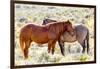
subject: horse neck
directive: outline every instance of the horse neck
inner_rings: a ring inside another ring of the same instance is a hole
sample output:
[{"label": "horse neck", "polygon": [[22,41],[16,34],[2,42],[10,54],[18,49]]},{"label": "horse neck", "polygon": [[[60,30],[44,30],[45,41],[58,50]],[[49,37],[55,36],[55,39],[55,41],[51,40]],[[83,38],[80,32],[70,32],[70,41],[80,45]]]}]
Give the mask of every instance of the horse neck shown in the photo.
[{"label": "horse neck", "polygon": [[59,29],[60,29],[58,33],[59,33],[59,36],[61,36],[65,30],[64,25],[65,24],[61,24]]},{"label": "horse neck", "polygon": [[51,29],[49,30],[51,30],[57,34],[59,38],[60,36],[64,31],[64,25],[60,23],[59,24],[55,24],[55,26],[48,27]]}]

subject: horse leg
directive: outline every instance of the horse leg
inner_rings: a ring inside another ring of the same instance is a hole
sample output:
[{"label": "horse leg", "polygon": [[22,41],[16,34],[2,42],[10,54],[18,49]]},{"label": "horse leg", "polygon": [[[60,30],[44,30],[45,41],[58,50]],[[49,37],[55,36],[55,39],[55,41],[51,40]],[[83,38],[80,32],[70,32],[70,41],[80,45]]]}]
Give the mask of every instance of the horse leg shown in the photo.
[{"label": "horse leg", "polygon": [[57,38],[56,34],[55,34],[51,32],[48,34],[48,38],[50,39],[48,43],[48,52],[49,54],[51,50],[54,46],[55,48],[56,38]]},{"label": "horse leg", "polygon": [[28,57],[28,50],[30,46],[30,41],[26,41],[25,43],[24,54],[25,59],[29,58]]},{"label": "horse leg", "polygon": [[64,51],[65,53],[64,42],[59,40],[58,42],[59,44],[62,55],[65,56],[65,54]]},{"label": "horse leg", "polygon": [[56,42],[53,42],[52,45],[52,54],[54,54],[55,48],[55,46]]},{"label": "horse leg", "polygon": [[86,37],[81,45],[82,45],[83,49],[83,51],[81,52],[85,53],[85,47],[88,54],[89,52],[89,32],[88,32]]},{"label": "horse leg", "polygon": [[48,44],[48,53],[50,53],[51,49],[51,47],[52,41],[49,41]]},{"label": "horse leg", "polygon": [[83,48],[82,53],[85,53],[85,47],[86,49],[85,43],[85,39],[82,44],[81,42],[81,44]]}]

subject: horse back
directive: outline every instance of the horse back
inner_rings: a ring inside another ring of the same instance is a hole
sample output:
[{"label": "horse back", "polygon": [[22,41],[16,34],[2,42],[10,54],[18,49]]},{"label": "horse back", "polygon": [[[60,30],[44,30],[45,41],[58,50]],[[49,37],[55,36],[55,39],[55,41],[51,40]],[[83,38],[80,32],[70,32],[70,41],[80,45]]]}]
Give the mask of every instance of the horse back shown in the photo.
[{"label": "horse back", "polygon": [[76,25],[75,27],[77,39],[79,42],[83,42],[86,38],[86,37],[89,32],[88,28],[85,26],[81,24],[82,25]]}]

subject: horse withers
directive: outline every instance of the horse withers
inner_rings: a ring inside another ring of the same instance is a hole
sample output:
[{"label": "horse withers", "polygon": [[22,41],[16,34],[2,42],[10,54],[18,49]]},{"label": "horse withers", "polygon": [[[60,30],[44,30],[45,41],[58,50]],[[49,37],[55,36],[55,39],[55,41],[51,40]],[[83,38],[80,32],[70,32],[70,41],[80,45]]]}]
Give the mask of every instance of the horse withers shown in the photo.
[{"label": "horse withers", "polygon": [[[75,32],[74,36],[70,35],[69,32],[66,31],[61,35],[59,40],[58,41],[61,51],[62,55],[66,55],[64,53],[64,42],[72,42],[70,43],[77,41],[80,43],[83,49],[82,51],[84,54],[87,47],[87,53],[89,53],[89,31],[87,27],[83,25],[73,25],[73,26],[75,30],[74,30]],[[43,25],[44,25],[48,24],[52,22],[56,22],[54,21],[58,22],[56,20],[46,19],[44,19],[43,22],[42,26]]]},{"label": "horse withers", "polygon": [[42,26],[38,26],[33,24],[29,24],[23,27],[20,32],[20,46],[24,54],[24,57],[27,58],[28,58],[28,49],[30,48],[30,44],[33,42],[37,42],[35,43],[41,44],[48,43],[48,53],[52,52],[52,54],[54,54],[56,41],[58,41],[58,40],[64,31],[66,31],[70,33],[70,35],[71,35],[75,34],[73,32],[74,30],[71,23],[68,21],[64,21],[66,22],[53,22],[53,23]]}]

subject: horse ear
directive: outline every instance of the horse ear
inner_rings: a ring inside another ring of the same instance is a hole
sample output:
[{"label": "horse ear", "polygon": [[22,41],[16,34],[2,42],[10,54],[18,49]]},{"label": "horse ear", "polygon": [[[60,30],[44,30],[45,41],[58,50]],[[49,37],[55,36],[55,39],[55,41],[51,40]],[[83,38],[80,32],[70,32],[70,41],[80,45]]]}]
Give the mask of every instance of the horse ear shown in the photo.
[{"label": "horse ear", "polygon": [[67,21],[70,22],[70,20]]},{"label": "horse ear", "polygon": [[70,20],[67,20],[67,23],[70,23]]}]

